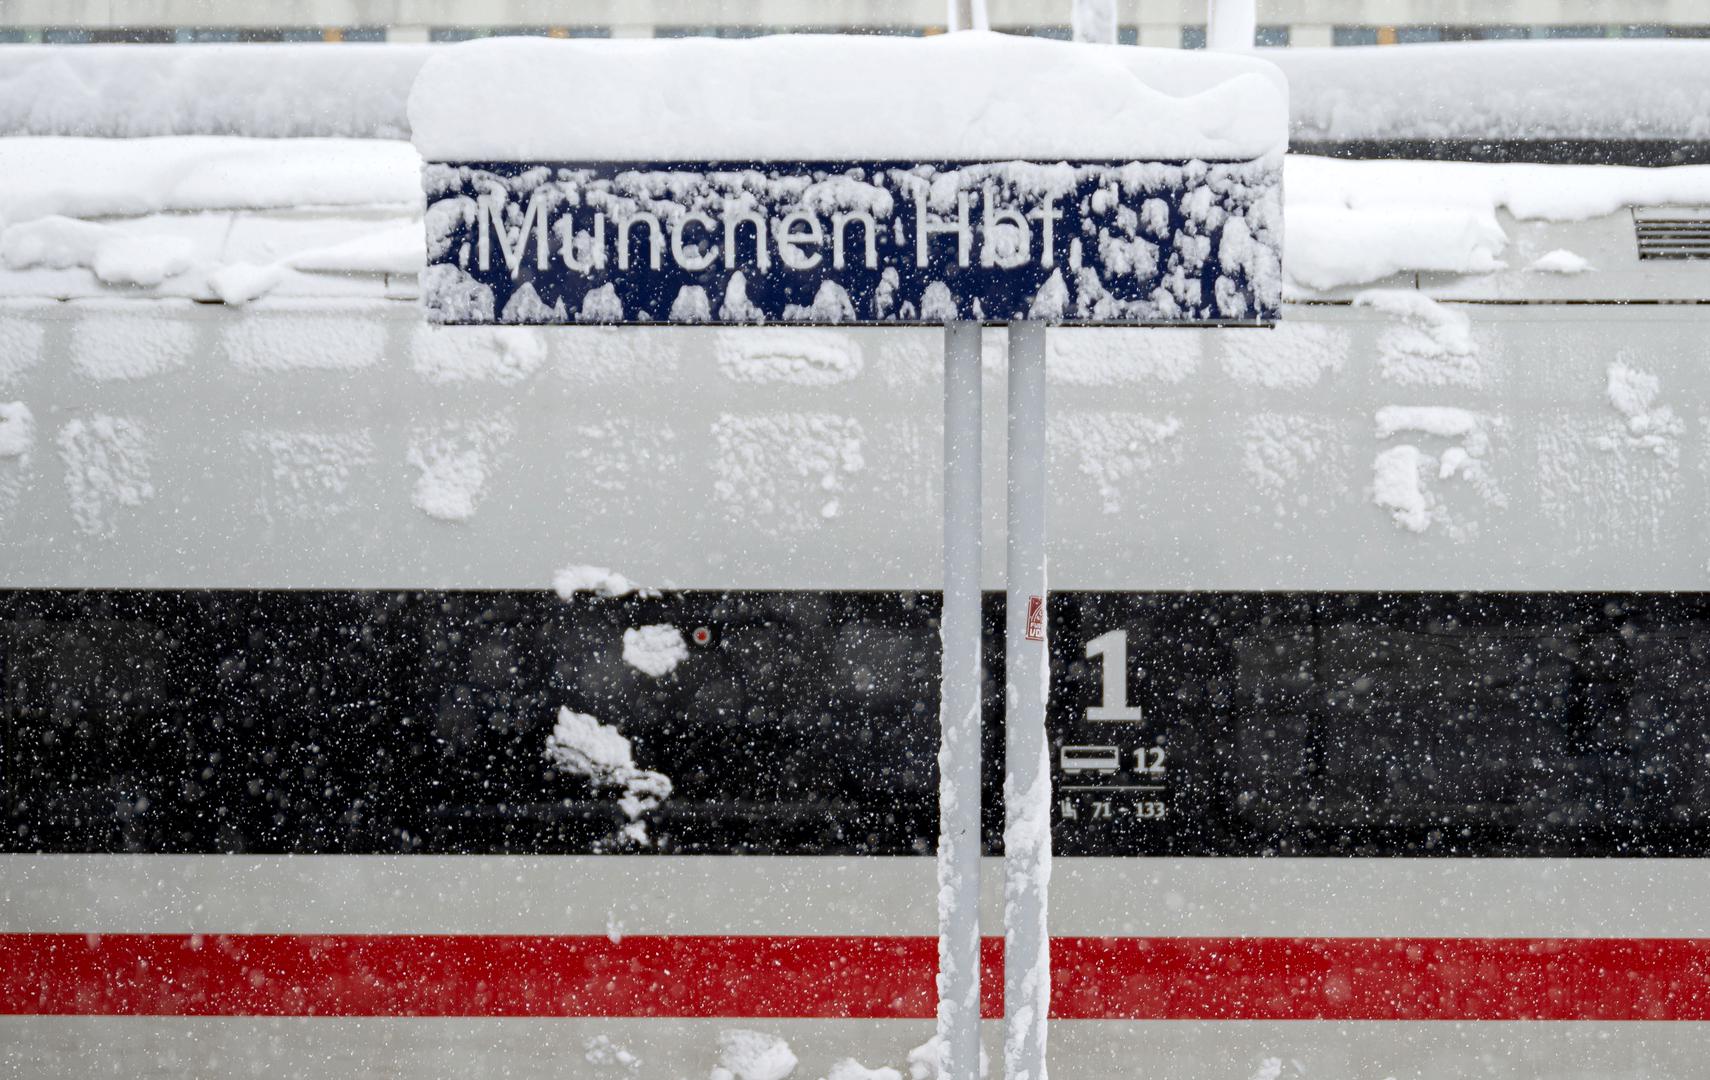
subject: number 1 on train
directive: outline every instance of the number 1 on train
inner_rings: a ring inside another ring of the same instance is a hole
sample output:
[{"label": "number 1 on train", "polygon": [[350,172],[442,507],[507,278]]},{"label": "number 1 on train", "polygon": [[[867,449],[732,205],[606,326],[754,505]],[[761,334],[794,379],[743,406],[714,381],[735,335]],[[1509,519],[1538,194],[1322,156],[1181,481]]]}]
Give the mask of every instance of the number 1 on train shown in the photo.
[{"label": "number 1 on train", "polygon": [[1089,707],[1086,714],[1088,721],[1137,722],[1142,719],[1141,709],[1136,705],[1128,705],[1127,630],[1116,629],[1095,637],[1086,644],[1085,653],[1088,659],[1102,658],[1101,700],[1099,704]]}]

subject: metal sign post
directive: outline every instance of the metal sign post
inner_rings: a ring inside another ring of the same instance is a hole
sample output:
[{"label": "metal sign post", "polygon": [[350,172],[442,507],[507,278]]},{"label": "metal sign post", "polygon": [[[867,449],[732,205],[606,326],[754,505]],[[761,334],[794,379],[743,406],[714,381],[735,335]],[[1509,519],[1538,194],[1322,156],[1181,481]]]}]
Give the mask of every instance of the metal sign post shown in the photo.
[{"label": "metal sign post", "polygon": [[1051,855],[1050,778],[1045,720],[1049,686],[1046,562],[1046,332],[1043,323],[1028,321],[1010,324],[1007,413],[1006,769],[1005,788],[1005,1077],[1009,1080],[1044,1080],[1050,986],[1047,913]]},{"label": "metal sign post", "polygon": [[945,327],[943,597],[941,615],[942,657],[941,663],[940,832],[937,860],[939,911],[938,1035],[942,1078],[978,1078],[980,1050],[980,929],[982,646],[982,390],[981,327],[973,321],[956,321]]},{"label": "metal sign post", "polygon": [[[1009,325],[1007,484],[1005,879],[1005,1076],[1013,1080],[1043,1080],[1049,995],[1048,895],[1051,851],[1049,749],[1045,724],[1049,682],[1046,565],[1046,328],[1040,322],[1022,321]],[[946,327],[944,430],[944,569],[940,781],[938,1028],[941,1076],[948,1080],[977,1080],[980,1060],[979,959],[981,707],[982,399],[981,330],[974,322],[957,322]]]},{"label": "metal sign post", "polygon": [[[1022,321],[1009,325],[1007,491],[1005,878],[1005,1075],[1013,1080],[1043,1080],[1049,998],[1048,893],[1051,855],[1049,749],[1045,724],[1049,682],[1046,565],[1046,328],[1040,322]],[[980,326],[960,321],[945,328],[944,571],[938,875],[940,903],[938,1027],[941,1075],[948,1080],[974,1080],[980,1075],[979,957],[981,706],[982,404]]]}]

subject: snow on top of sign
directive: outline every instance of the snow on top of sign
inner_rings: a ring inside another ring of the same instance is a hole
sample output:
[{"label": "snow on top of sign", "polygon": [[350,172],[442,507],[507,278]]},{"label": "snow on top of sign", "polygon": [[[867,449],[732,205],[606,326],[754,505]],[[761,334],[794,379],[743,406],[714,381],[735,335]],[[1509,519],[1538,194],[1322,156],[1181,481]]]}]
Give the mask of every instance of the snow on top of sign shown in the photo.
[{"label": "snow on top of sign", "polygon": [[1026,158],[1094,160],[1245,160],[1280,151],[1286,145],[1287,88],[1275,66],[1249,56],[1077,44],[973,31],[922,39],[823,35],[786,35],[739,41],[712,39],[577,41],[514,38],[468,42],[434,53],[417,78],[408,103],[414,143],[429,161],[667,161],[888,160],[957,161]]},{"label": "snow on top of sign", "polygon": [[1710,139],[1710,43],[1691,41],[1517,42],[1435,43],[1374,48],[1297,48],[1266,50],[1264,54],[1286,74],[1290,87],[1294,142],[1407,139]]}]

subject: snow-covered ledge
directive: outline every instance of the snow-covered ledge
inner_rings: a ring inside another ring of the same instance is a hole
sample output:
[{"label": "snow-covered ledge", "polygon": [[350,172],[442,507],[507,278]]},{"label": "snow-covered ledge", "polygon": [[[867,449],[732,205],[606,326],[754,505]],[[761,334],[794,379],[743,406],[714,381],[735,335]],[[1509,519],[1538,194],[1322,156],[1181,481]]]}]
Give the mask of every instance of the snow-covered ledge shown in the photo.
[{"label": "snow-covered ledge", "polygon": [[1287,141],[1287,86],[1275,67],[1252,57],[1049,42],[980,32],[931,39],[783,36],[754,40],[598,41],[486,40],[439,51],[423,67],[409,99],[412,139],[426,161],[428,264],[422,287],[429,318],[444,323],[694,322],[932,323],[961,318],[1103,324],[1262,322],[1274,318],[1280,301],[1280,160]]}]

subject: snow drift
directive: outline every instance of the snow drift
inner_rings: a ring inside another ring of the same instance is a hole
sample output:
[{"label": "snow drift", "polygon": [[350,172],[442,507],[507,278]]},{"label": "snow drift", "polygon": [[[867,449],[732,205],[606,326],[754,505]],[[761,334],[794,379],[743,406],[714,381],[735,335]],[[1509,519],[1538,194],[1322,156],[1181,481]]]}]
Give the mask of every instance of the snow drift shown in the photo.
[{"label": "snow drift", "polygon": [[1262,52],[1288,77],[1291,95],[1291,139],[1305,143],[1362,140],[1710,139],[1710,43],[1688,41],[1520,42],[1436,43],[1401,46],[1273,49]]},{"label": "snow drift", "polygon": [[[1252,57],[1057,42],[992,33],[970,32],[923,39],[824,35],[785,35],[740,41],[714,39],[579,41],[516,38],[473,41],[434,52],[418,76],[408,101],[412,138],[427,161],[986,161],[1025,158],[1055,160],[1250,160],[1283,150],[1286,143],[1287,87],[1276,67]],[[598,110],[570,107],[597,100]]]}]

